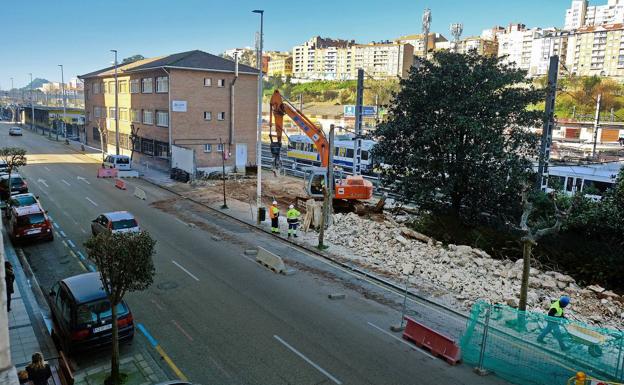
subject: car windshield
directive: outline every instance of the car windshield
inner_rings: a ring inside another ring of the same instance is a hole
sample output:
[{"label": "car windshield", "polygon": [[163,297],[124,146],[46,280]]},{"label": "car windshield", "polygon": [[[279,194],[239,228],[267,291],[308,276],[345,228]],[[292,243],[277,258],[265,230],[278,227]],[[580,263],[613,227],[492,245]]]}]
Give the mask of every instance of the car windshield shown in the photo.
[{"label": "car windshield", "polygon": [[23,183],[23,179],[20,177],[11,177],[11,185],[14,186],[21,186]]},{"label": "car windshield", "polygon": [[129,164],[129,158],[121,157],[119,159],[118,157],[116,163],[119,164]]},{"label": "car windshield", "polygon": [[[77,309],[77,324],[85,324],[94,323],[111,317],[111,308],[110,303],[107,299],[103,299],[79,305]],[[118,317],[122,316],[128,313],[128,309],[124,302],[117,305],[117,313]]]},{"label": "car windshield", "polygon": [[132,228],[137,226],[137,223],[135,219],[126,219],[124,220],[114,221],[112,224],[112,229],[115,230],[120,230],[125,229]]},{"label": "car windshield", "polygon": [[37,203],[37,200],[32,196],[21,196],[19,197],[14,197],[11,201],[11,205],[16,207],[33,205]]},{"label": "car windshield", "polygon": [[31,225],[40,224],[45,222],[45,217],[42,213],[38,213],[36,214],[32,214],[18,217],[17,220],[17,224],[20,226],[26,226]]}]

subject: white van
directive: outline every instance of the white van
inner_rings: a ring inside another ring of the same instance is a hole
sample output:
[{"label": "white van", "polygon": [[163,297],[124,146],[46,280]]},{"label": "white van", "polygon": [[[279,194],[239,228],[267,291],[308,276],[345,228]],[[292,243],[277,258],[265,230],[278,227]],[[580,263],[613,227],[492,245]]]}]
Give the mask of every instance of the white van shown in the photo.
[{"label": "white van", "polygon": [[125,171],[131,170],[131,161],[129,156],[123,155],[108,155],[102,164],[102,168],[114,168]]}]

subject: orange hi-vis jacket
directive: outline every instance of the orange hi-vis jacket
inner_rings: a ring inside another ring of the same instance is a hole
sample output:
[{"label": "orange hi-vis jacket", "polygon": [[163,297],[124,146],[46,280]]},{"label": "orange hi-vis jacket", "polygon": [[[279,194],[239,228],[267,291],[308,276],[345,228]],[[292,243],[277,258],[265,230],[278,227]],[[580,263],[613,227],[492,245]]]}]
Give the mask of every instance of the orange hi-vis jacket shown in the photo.
[{"label": "orange hi-vis jacket", "polygon": [[273,219],[279,216],[279,209],[277,206],[273,205],[272,204],[269,208],[269,216],[272,220]]}]

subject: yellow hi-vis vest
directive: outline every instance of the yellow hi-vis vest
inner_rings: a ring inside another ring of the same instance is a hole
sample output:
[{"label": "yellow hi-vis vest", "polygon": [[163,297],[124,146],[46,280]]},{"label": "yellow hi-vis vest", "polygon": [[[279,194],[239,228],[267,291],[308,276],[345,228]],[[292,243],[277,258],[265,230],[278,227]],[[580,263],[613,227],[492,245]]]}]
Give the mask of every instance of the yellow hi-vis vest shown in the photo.
[{"label": "yellow hi-vis vest", "polygon": [[549,310],[554,309],[556,310],[555,317],[563,317],[563,309],[560,305],[560,303],[558,299],[557,301],[553,302],[550,307]]}]

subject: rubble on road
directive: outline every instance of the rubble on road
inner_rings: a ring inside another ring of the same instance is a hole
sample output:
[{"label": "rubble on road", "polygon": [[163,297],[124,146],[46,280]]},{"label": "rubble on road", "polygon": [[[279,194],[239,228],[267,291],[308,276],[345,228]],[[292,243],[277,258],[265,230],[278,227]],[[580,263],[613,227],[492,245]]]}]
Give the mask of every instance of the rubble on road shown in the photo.
[{"label": "rubble on road", "polygon": [[[494,259],[484,251],[464,245],[444,245],[397,222],[388,217],[381,221],[373,221],[362,218],[353,213],[345,214],[335,214],[333,224],[325,234],[327,242],[347,248],[349,252],[339,251],[341,257],[349,258],[366,267],[402,279],[407,275],[411,275],[410,282],[416,286],[428,281],[430,288],[442,289],[467,309],[478,299],[517,306],[522,274],[522,260],[515,261]],[[546,311],[553,300],[564,294],[569,295],[572,299],[569,311],[582,321],[605,326],[621,326],[624,319],[624,298],[595,284],[582,289],[571,276],[554,271],[542,271],[532,267],[528,296],[528,311]]]}]

